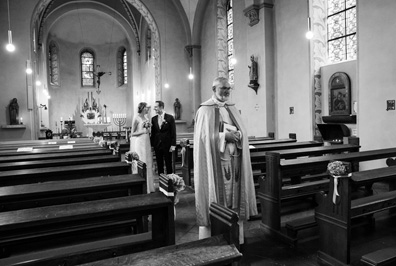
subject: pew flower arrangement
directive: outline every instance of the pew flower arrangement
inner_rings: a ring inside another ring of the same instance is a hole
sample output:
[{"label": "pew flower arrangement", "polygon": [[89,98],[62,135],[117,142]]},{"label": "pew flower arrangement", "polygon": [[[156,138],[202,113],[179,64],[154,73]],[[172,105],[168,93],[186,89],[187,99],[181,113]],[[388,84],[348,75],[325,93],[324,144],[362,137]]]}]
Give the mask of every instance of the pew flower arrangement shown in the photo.
[{"label": "pew flower arrangement", "polygon": [[179,192],[185,189],[185,183],[182,177],[179,176],[175,174],[169,174],[167,175],[170,180],[172,180],[173,185],[174,189],[174,205],[175,205],[179,202],[178,193]]},{"label": "pew flower arrangement", "polygon": [[183,168],[185,161],[186,157],[185,159],[186,150],[187,142],[188,141],[187,138],[183,138],[181,139],[180,140],[180,144],[179,144],[181,147],[182,148],[180,152],[181,152],[182,158],[182,165],[181,165]]},{"label": "pew flower arrangement", "polygon": [[336,197],[339,196],[340,196],[338,192],[338,178],[346,177],[350,177],[351,175],[352,174],[347,172],[349,172],[349,169],[347,167],[347,163],[339,161],[333,161],[335,162],[330,162],[327,167],[327,169],[328,173],[334,177],[334,185],[333,198],[333,203],[336,204]]},{"label": "pew flower arrangement", "polygon": [[138,173],[137,166],[137,161],[139,160],[139,156],[136,152],[132,151],[129,151],[125,153],[125,161],[129,164],[131,164],[132,169],[132,173],[134,174]]}]

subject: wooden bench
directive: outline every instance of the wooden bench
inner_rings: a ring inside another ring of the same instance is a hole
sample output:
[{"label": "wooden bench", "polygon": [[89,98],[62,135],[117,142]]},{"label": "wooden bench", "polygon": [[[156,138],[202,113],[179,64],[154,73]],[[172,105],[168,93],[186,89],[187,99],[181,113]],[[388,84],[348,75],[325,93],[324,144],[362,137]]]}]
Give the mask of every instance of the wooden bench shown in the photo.
[{"label": "wooden bench", "polygon": [[[354,188],[367,185],[369,183],[380,182],[391,179],[393,183],[396,178],[396,166],[389,167],[370,170],[352,173],[350,178],[346,177],[338,178],[338,194],[341,195],[336,197],[336,203],[333,203],[334,183],[334,177],[330,176],[329,188],[329,192],[326,194],[322,192],[317,194],[318,202],[318,207],[316,208],[315,215],[319,228],[320,235],[318,257],[319,263],[326,263],[330,265],[348,265],[350,261],[351,230],[353,221],[364,218],[365,224],[372,228],[374,224],[373,213],[396,208],[396,190],[391,191],[369,196],[352,199],[352,193]],[[362,225],[362,220],[358,222]]]},{"label": "wooden bench", "polygon": [[391,266],[396,264],[396,248],[394,247],[390,247],[392,248],[387,248],[379,250],[376,251],[368,254],[363,255],[361,258],[361,262],[363,265],[370,266]]},{"label": "wooden bench", "polygon": [[0,172],[0,186],[9,186],[42,182],[51,181],[66,180],[112,175],[116,175],[131,174],[131,166],[123,162],[111,162],[109,163],[74,165],[54,167],[48,167],[35,169],[13,170]]},{"label": "wooden bench", "polygon": [[72,203],[93,200],[97,200],[107,198],[121,197],[140,194],[145,194],[146,180],[138,174],[132,175],[123,175],[100,177],[87,178],[72,180],[47,182],[14,186],[0,187],[0,212],[39,207]]},{"label": "wooden bench", "polygon": [[54,144],[46,144],[42,145],[38,144],[34,145],[8,145],[0,146],[0,152],[17,150],[21,148],[44,149],[53,149],[58,148],[58,150],[60,146],[72,145],[75,147],[94,147],[99,145],[93,142],[81,143],[77,143],[73,141],[68,142],[70,143],[60,143],[54,142]]},{"label": "wooden bench", "polygon": [[30,161],[24,161],[4,163],[0,163],[0,171],[20,170],[25,169],[52,167],[65,166],[73,165],[92,164],[97,164],[113,162],[119,162],[120,160],[118,156],[110,155],[102,155],[98,156],[70,158],[53,159]]},{"label": "wooden bench", "polygon": [[181,244],[164,247],[122,256],[93,262],[80,265],[81,266],[104,266],[111,265],[126,266],[130,265],[141,266],[149,265],[154,266],[171,265],[189,265],[193,266],[200,265],[230,265],[235,262],[237,262],[242,258],[242,254],[238,251],[239,239],[238,215],[229,209],[212,202],[210,209],[211,227],[212,237],[204,239]]},{"label": "wooden bench", "polygon": [[69,152],[57,153],[32,154],[13,156],[1,156],[0,159],[0,163],[18,162],[25,161],[43,160],[52,159],[72,158],[83,157],[90,157],[106,155],[112,155],[113,153],[111,150],[107,149],[96,149],[92,150],[74,150],[73,152]]},{"label": "wooden bench", "polygon": [[98,145],[91,146],[75,146],[71,144],[70,144],[60,146],[61,148],[57,147],[42,149],[34,149],[30,151],[18,151],[17,149],[13,150],[10,150],[0,151],[0,156],[16,156],[34,154],[39,154],[60,153],[65,153],[74,152],[85,151],[98,150],[102,150],[107,149]]},{"label": "wooden bench", "polygon": [[[297,240],[295,234],[288,235],[282,232],[281,219],[282,193],[286,193],[282,189],[283,181],[288,178],[292,180],[293,188],[297,190],[290,193],[296,193],[296,198],[300,196],[299,190],[306,192],[310,190],[312,194],[322,190],[326,191],[327,175],[326,173],[328,162],[336,160],[351,162],[354,167],[352,171],[359,170],[356,166],[358,162],[385,158],[396,155],[396,148],[390,149],[385,149],[327,155],[314,157],[285,160],[280,160],[280,153],[268,153],[266,162],[267,174],[265,178],[260,180],[260,189],[258,195],[261,205],[262,217],[262,221],[261,225],[266,232],[277,237],[290,244],[295,244]],[[290,233],[294,230],[296,231],[305,229],[306,226],[293,225],[291,221],[288,227]],[[314,225],[311,218],[304,219],[309,224]],[[369,191],[371,184],[364,184]],[[320,180],[319,184],[315,182]]]},{"label": "wooden bench", "polygon": [[[159,192],[149,194],[130,196],[68,204],[21,210],[0,213],[0,265],[45,265],[45,262],[51,261],[46,265],[65,265],[65,258],[57,259],[57,255],[65,253],[70,261],[66,265],[73,265],[72,261],[80,261],[85,263],[88,258],[102,259],[124,254],[175,244],[175,239],[173,209],[172,201]],[[135,220],[151,214],[151,230],[147,232],[139,232],[132,234],[132,226]]]},{"label": "wooden bench", "polygon": [[35,140],[27,140],[7,141],[0,141],[0,146],[4,147],[5,146],[13,146],[17,145],[21,146],[36,145],[47,145],[45,144],[52,145],[55,141],[57,145],[58,144],[66,144],[71,141],[75,143],[92,143],[93,141],[92,139],[88,138],[77,138],[73,139],[55,139]]}]

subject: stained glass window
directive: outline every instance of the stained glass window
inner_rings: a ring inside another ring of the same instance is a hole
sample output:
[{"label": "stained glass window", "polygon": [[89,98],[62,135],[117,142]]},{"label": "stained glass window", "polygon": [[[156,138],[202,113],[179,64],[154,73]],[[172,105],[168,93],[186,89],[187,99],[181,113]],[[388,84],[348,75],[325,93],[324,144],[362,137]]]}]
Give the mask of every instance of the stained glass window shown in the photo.
[{"label": "stained glass window", "polygon": [[128,77],[127,74],[127,52],[125,48],[123,47],[122,47],[118,49],[117,58],[118,79],[118,86],[123,86],[121,85],[127,84]]},{"label": "stained glass window", "polygon": [[356,59],[357,49],[357,42],[356,33],[357,29],[356,14],[356,0],[328,0],[328,7],[327,11],[328,13],[327,22],[328,44],[328,51],[329,61],[334,62],[338,62],[347,60]]},{"label": "stained glass window", "polygon": [[80,59],[81,57],[81,66],[82,86],[85,87],[90,87],[94,86],[94,56],[93,52],[88,50],[84,50],[81,54]]},{"label": "stained glass window", "polygon": [[234,52],[233,28],[233,17],[232,0],[228,0],[227,3],[227,35],[228,53],[227,51],[228,57],[228,75],[229,81],[232,85],[234,82],[234,68],[233,59],[235,55]]},{"label": "stained glass window", "polygon": [[57,46],[55,42],[51,41],[49,45],[48,54],[49,68],[48,66],[49,72],[49,81],[51,85],[54,85],[59,86],[59,55],[59,51]]}]

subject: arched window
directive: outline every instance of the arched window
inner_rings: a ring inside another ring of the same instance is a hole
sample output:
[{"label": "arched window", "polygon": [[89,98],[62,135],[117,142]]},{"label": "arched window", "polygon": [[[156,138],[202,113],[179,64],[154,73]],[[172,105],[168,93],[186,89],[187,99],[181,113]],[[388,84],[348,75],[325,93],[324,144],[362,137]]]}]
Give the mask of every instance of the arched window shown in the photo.
[{"label": "arched window", "polygon": [[356,12],[356,0],[328,0],[327,32],[328,34],[328,56],[330,62],[338,62],[347,60],[356,59],[357,49],[357,42],[356,33],[357,29]]},{"label": "arched window", "polygon": [[49,73],[49,81],[51,85],[59,86],[60,85],[59,80],[59,50],[57,45],[54,40],[49,43],[48,54],[48,61],[49,69],[48,67]]},{"label": "arched window", "polygon": [[118,86],[126,85],[128,80],[127,71],[127,52],[125,48],[123,47],[122,47],[118,49],[117,57],[118,81]]},{"label": "arched window", "polygon": [[84,49],[81,53],[80,55],[81,63],[81,81],[82,87],[91,87],[95,86],[94,75],[94,69],[95,59],[93,51],[88,49]]},{"label": "arched window", "polygon": [[233,17],[232,0],[228,0],[227,5],[227,32],[228,62],[228,75],[229,81],[232,85],[234,82],[234,52],[233,31]]}]

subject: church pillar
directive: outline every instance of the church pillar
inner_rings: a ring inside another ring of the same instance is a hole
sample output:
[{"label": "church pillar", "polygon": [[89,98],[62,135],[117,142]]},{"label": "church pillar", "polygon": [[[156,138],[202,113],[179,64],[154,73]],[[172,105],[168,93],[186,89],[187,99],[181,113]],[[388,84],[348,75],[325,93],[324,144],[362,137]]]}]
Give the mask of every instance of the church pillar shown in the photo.
[{"label": "church pillar", "polygon": [[192,95],[192,103],[191,108],[190,110],[192,119],[187,123],[191,123],[195,116],[195,114],[201,102],[201,93],[200,95],[201,87],[201,78],[200,80],[201,74],[201,46],[199,45],[190,45],[186,46],[186,51],[187,51],[190,58],[190,66],[194,77],[189,84],[189,87],[190,95]]}]

